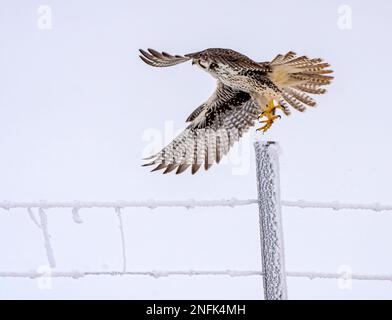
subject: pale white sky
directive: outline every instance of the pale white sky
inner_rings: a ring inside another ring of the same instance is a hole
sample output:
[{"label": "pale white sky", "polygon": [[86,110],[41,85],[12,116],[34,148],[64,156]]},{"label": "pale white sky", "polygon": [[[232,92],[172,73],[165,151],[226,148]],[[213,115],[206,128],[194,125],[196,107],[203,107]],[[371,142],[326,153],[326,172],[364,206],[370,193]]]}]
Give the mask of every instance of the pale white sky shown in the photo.
[{"label": "pale white sky", "polygon": [[[318,98],[319,108],[279,120],[264,138],[279,141],[282,149],[281,162],[282,198],[288,200],[306,200],[391,203],[391,109],[388,98],[392,68],[389,62],[392,51],[388,33],[392,26],[390,1],[244,1],[199,1],[193,4],[180,1],[153,2],[72,0],[20,1],[0,0],[0,200],[111,200],[256,198],[256,188],[252,129],[227,162],[197,175],[160,175],[140,167],[142,157],[154,141],[166,140],[183,127],[188,114],[214,91],[214,79],[188,64],[166,69],[149,68],[139,60],[137,49],[150,47],[176,54],[183,54],[211,47],[229,47],[260,61],[272,59],[276,54],[291,50],[314,57],[322,57],[332,64],[336,78],[327,95]],[[149,210],[137,209],[124,213],[128,269],[259,269],[260,263],[257,210],[252,206],[233,209],[196,209],[192,211],[160,209],[151,214]],[[392,260],[388,254],[392,216],[387,213],[330,213],[325,210],[305,210],[284,208],[283,212],[287,269],[291,271],[313,271],[336,272],[341,265],[348,265],[355,273],[392,273]],[[36,280],[0,278],[0,298],[261,298],[261,279],[216,277],[155,279],[126,277],[116,278],[92,278],[85,279],[54,279],[52,290],[39,290]],[[48,211],[49,229],[59,270],[109,270],[121,268],[121,250],[116,217],[110,210],[81,211],[82,224],[74,224],[67,210]],[[23,210],[0,212],[0,271],[21,271],[34,270],[47,263],[40,232]],[[335,280],[288,279],[290,298],[392,298],[392,285],[388,282],[353,282],[352,290],[340,290]],[[352,30],[342,30],[338,24],[340,6],[345,4],[352,8]],[[41,30],[38,26],[41,5],[49,6],[52,13],[52,30]]]}]

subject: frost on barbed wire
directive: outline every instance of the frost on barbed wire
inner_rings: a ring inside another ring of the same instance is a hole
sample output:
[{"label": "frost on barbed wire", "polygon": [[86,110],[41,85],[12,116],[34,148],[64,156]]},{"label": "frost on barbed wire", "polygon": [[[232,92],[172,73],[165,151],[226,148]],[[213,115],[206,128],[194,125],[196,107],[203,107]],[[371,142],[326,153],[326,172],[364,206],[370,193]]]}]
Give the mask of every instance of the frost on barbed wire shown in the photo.
[{"label": "frost on barbed wire", "polygon": [[[210,207],[227,207],[234,208],[238,206],[243,206],[254,205],[258,203],[258,199],[244,199],[231,198],[219,200],[197,200],[193,199],[178,201],[161,201],[157,200],[139,201],[87,201],[53,202],[44,201],[32,202],[16,202],[6,201],[0,202],[0,209],[7,210],[25,208],[34,225],[41,229],[43,241],[48,263],[52,268],[56,266],[55,254],[51,244],[51,238],[48,228],[48,221],[47,215],[52,211],[49,209],[64,208],[71,209],[71,218],[76,223],[83,223],[79,212],[84,209],[103,208],[114,209],[114,213],[118,215],[122,249],[122,262],[123,260],[122,272],[116,271],[104,273],[96,272],[85,273],[87,272],[64,273],[64,276],[68,276],[76,278],[83,277],[89,275],[132,275],[132,272],[125,272],[126,268],[125,241],[124,228],[121,216],[128,211],[119,211],[120,209],[133,208],[146,208],[155,209],[161,207],[182,207],[187,209],[191,209],[199,207],[209,208]],[[281,201],[282,206],[300,208],[304,209],[309,208],[314,208],[340,210],[348,209],[357,210],[366,210],[376,212],[383,212],[392,211],[392,206],[378,203],[367,204],[332,202],[314,202],[302,200],[296,201]],[[338,278],[339,275],[331,273],[288,272],[288,276],[294,277],[321,278]],[[392,276],[386,275],[353,275],[351,279],[364,280],[392,280]],[[2,272],[0,276],[31,277],[39,277],[41,274],[34,272],[19,273],[9,272]],[[157,277],[167,273],[171,275],[177,272],[146,272],[150,275]],[[209,271],[194,271],[192,275],[209,275]],[[233,271],[228,275],[237,276],[243,276],[243,271]],[[250,275],[260,273],[259,271],[247,271],[246,274]],[[225,275],[225,271],[218,271],[217,274]],[[178,274],[188,274],[186,270]],[[37,208],[37,214],[32,210]],[[58,276],[62,276],[62,273],[57,273]],[[138,272],[143,276],[144,272]]]},{"label": "frost on barbed wire", "polygon": [[119,223],[120,236],[121,240],[122,264],[122,271],[125,272],[127,268],[126,250],[125,239],[125,235],[122,217],[122,213],[121,208],[117,207],[116,206],[115,210]]},{"label": "frost on barbed wire", "polygon": [[56,263],[50,239],[51,237],[48,230],[48,225],[47,216],[43,208],[39,208],[40,225],[42,230],[44,241],[44,245],[46,252],[47,257],[50,267],[52,268],[56,267]]},{"label": "frost on barbed wire", "polygon": [[35,216],[32,210],[32,208],[28,207],[27,209],[29,216],[33,222],[37,227],[41,229],[41,226]]},{"label": "frost on barbed wire", "polygon": [[[140,276],[151,277],[157,279],[168,277],[185,276],[193,277],[196,276],[225,276],[234,278],[245,277],[263,276],[262,271],[256,270],[171,270],[117,271],[81,271],[76,270],[72,271],[50,271],[50,277],[57,278],[68,278],[77,279],[94,276],[110,276],[114,277],[119,276]],[[366,281],[392,281],[392,274],[350,274],[332,273],[309,271],[288,271],[286,276],[294,278],[305,278],[311,280],[319,279],[330,280],[348,279]],[[31,271],[22,272],[8,271],[0,271],[0,278],[24,278],[35,279],[45,276],[43,273],[31,270]]]},{"label": "frost on barbed wire", "polygon": [[[80,215],[82,210],[87,209],[101,208],[114,209],[113,212],[117,215],[122,249],[122,271],[62,271],[52,270],[50,276],[78,279],[90,276],[147,276],[155,278],[174,276],[223,276],[236,277],[263,276],[262,271],[254,270],[191,270],[169,271],[162,270],[150,271],[127,271],[124,227],[122,217],[127,211],[121,209],[132,208],[143,208],[156,209],[162,207],[179,207],[189,209],[200,208],[225,207],[234,208],[240,206],[246,206],[258,204],[258,199],[244,199],[230,198],[218,200],[197,200],[193,199],[177,201],[162,201],[158,200],[136,201],[82,201],[60,202],[52,201],[22,202],[0,201],[0,209],[6,210],[19,209],[24,209],[34,224],[42,231],[43,242],[49,266],[55,269],[56,263],[54,251],[52,247],[48,223],[48,213],[53,209],[70,209],[71,218],[76,223],[82,223],[83,221]],[[357,210],[377,212],[385,212],[392,211],[392,205],[388,205],[376,203],[371,204],[345,203],[336,201],[328,202],[316,202],[300,200],[296,201],[282,201],[281,205],[285,207],[291,207],[304,209],[313,208],[339,210]],[[339,273],[324,273],[309,271],[289,271],[286,276],[313,279],[344,279],[349,278],[355,280],[392,281],[392,275],[386,274],[355,274],[343,275]],[[39,278],[44,276],[41,272],[35,271],[18,272],[10,271],[0,272],[0,278],[8,277],[27,278]],[[342,211],[351,213],[354,211]],[[324,211],[327,213],[332,211]]]},{"label": "frost on barbed wire", "polygon": [[72,210],[72,217],[74,222],[78,224],[83,223],[83,221],[80,216],[79,213],[79,207],[73,207]]},{"label": "frost on barbed wire", "polygon": [[324,202],[316,202],[301,200],[295,201],[282,201],[282,206],[291,207],[295,207],[304,209],[309,208],[331,209],[336,210],[368,210],[377,212],[388,211],[392,211],[392,205],[388,205],[377,203],[366,204],[356,203],[343,203],[338,201]]},{"label": "frost on barbed wire", "polygon": [[[77,223],[81,223],[82,221],[79,215],[80,209],[107,208],[143,208],[156,209],[162,207],[180,207],[190,209],[199,207],[203,208],[214,207],[229,207],[234,208],[240,206],[247,206],[259,203],[257,199],[246,199],[228,198],[230,199],[212,200],[194,200],[196,199],[164,201],[166,200],[129,201],[94,201],[50,202],[43,201],[35,202],[14,202],[6,201],[0,202],[0,209],[7,210],[22,208],[26,209],[31,208],[41,208],[45,209],[68,208],[72,209],[73,220]],[[377,212],[388,211],[392,211],[392,205],[376,203],[365,204],[357,203],[345,203],[337,201],[323,202],[319,202],[300,200],[294,201],[281,201],[281,205],[285,207],[292,207],[305,209],[310,208],[314,208],[340,210],[367,210]]]}]

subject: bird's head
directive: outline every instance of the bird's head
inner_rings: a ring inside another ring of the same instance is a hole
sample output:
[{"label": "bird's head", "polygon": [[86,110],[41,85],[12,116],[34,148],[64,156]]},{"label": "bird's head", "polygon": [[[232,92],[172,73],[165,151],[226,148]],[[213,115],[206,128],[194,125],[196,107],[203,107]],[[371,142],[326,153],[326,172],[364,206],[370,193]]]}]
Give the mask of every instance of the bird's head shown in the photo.
[{"label": "bird's head", "polygon": [[203,51],[196,53],[187,55],[187,56],[192,58],[192,65],[195,65],[199,67],[213,76],[213,77],[218,78],[222,72],[223,64],[219,61],[211,54],[207,51]]}]

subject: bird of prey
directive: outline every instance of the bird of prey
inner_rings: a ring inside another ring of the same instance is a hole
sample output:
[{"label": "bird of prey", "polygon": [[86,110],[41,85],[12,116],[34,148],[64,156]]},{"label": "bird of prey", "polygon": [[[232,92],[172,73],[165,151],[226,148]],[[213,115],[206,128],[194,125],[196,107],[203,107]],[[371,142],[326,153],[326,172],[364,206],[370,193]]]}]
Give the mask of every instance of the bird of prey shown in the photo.
[{"label": "bird of prey", "polygon": [[307,106],[315,107],[316,103],[308,94],[322,94],[327,91],[321,86],[329,84],[333,78],[330,74],[333,70],[327,69],[330,65],[319,58],[311,59],[306,56],[299,56],[291,51],[284,55],[279,54],[271,62],[257,62],[242,54],[229,49],[211,48],[203,51],[184,55],[173,55],[151,49],[146,50],[140,50],[140,58],[150,66],[159,67],[170,67],[191,60],[192,65],[196,65],[217,79],[217,86],[215,91],[209,99],[193,111],[186,120],[189,124],[184,131],[158,153],[144,160],[148,161],[144,166],[156,165],[152,171],[164,169],[164,174],[175,171],[178,175],[190,167],[193,175],[203,166],[207,171],[215,162],[219,163],[222,157],[227,154],[230,148],[248,129],[254,125],[256,120],[264,118],[262,127],[257,130],[267,131],[279,116],[275,114],[277,109],[282,110],[286,116],[290,114],[290,106],[302,113]]}]

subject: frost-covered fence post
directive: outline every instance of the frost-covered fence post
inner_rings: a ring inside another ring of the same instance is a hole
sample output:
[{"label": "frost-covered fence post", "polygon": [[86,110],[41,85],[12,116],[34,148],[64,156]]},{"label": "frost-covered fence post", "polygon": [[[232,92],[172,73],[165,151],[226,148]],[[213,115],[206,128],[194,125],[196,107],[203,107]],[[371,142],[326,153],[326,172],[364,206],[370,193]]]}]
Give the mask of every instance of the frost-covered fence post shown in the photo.
[{"label": "frost-covered fence post", "polygon": [[287,299],[286,275],[284,259],[283,230],[281,212],[280,193],[279,170],[278,147],[277,143],[273,142],[268,142],[256,141],[254,144],[256,157],[259,215],[261,246],[263,276],[264,294],[266,300],[282,300]]}]

